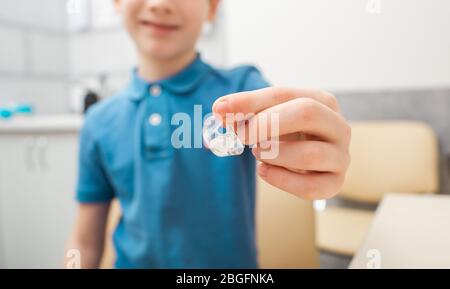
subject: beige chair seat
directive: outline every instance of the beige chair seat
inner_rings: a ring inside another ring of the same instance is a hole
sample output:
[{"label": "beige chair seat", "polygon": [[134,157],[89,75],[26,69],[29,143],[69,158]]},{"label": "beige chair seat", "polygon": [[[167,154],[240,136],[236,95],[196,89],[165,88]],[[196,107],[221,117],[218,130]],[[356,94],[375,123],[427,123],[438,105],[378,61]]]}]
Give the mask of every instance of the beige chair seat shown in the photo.
[{"label": "beige chair seat", "polygon": [[316,214],[316,242],[320,250],[348,256],[353,256],[361,246],[371,223],[374,215],[371,211],[330,206],[323,211]]}]

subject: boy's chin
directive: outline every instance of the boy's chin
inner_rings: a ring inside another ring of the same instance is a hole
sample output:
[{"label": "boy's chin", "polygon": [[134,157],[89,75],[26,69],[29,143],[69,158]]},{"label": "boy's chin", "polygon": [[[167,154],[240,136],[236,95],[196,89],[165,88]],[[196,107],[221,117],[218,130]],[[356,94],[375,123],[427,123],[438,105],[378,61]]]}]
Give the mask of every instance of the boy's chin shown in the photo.
[{"label": "boy's chin", "polygon": [[143,49],[141,49],[141,54],[142,52],[143,56],[159,60],[170,60],[175,58],[181,54],[184,53],[177,47],[168,46],[164,45],[160,45],[162,46],[155,46],[147,47]]}]

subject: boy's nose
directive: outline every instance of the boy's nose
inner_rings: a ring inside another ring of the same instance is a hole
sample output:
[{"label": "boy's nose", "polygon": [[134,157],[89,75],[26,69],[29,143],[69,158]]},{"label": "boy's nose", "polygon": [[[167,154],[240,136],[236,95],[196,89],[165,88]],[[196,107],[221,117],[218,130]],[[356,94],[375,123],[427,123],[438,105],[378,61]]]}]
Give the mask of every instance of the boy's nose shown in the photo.
[{"label": "boy's nose", "polygon": [[146,3],[147,6],[150,11],[154,13],[167,14],[171,14],[173,10],[173,4],[171,0],[147,0]]}]

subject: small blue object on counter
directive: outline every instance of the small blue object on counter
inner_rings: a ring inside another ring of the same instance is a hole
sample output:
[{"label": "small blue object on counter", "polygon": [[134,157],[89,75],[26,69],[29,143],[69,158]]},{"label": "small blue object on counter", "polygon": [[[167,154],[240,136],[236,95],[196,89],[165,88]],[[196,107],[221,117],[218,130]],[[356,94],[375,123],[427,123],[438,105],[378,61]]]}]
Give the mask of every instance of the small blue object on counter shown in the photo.
[{"label": "small blue object on counter", "polygon": [[31,105],[27,104],[20,104],[16,105],[3,107],[0,107],[0,119],[8,119],[14,116],[15,115],[31,115],[33,112],[33,108]]},{"label": "small blue object on counter", "polygon": [[0,118],[2,118],[7,119],[12,117],[13,113],[11,110],[12,109],[6,108],[0,108]]},{"label": "small blue object on counter", "polygon": [[32,114],[33,112],[33,107],[31,105],[27,104],[20,104],[16,106],[14,110],[14,113],[19,114]]}]

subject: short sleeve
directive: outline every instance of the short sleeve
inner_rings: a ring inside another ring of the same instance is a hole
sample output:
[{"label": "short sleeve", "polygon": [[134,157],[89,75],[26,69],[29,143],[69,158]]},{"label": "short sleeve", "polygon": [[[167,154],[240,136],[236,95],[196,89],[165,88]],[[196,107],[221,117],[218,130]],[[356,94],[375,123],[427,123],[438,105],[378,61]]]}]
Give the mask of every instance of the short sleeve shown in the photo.
[{"label": "short sleeve", "polygon": [[257,68],[253,66],[248,66],[246,70],[242,91],[250,91],[265,88],[270,86],[270,85]]},{"label": "short sleeve", "polygon": [[109,202],[114,196],[114,192],[106,173],[101,158],[98,145],[91,132],[89,120],[87,120],[82,129],[80,134],[79,157],[79,167],[76,199],[81,203],[88,203]]}]

